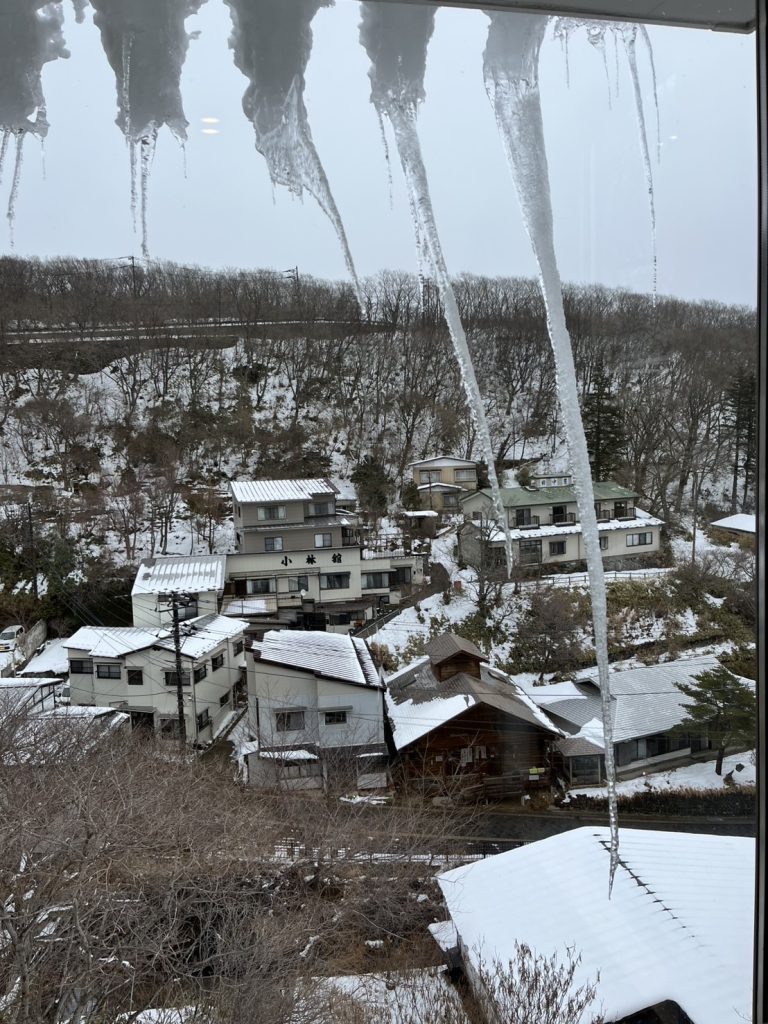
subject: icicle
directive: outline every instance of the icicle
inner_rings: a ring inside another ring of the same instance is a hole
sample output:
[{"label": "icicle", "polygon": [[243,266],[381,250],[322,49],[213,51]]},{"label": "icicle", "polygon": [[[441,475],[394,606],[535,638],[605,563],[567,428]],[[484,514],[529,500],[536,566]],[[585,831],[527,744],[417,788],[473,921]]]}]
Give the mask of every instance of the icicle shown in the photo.
[{"label": "icicle", "polygon": [[418,246],[423,244],[437,286],[461,375],[469,409],[475,424],[483,457],[487,464],[495,512],[504,535],[508,571],[511,576],[513,564],[512,545],[496,472],[492,442],[466,336],[445,261],[434,215],[426,170],[424,166],[416,124],[418,104],[424,96],[423,83],[426,66],[426,53],[434,22],[434,11],[400,4],[393,5],[363,2],[361,6],[362,18],[360,29],[361,40],[371,60],[372,101],[380,114],[388,118],[393,130],[410,200]]},{"label": "icicle", "polygon": [[45,146],[45,138],[40,136],[41,171],[43,182],[47,181],[46,151]]},{"label": "icicle", "polygon": [[9,223],[10,245],[12,251],[15,247],[15,220],[16,206],[21,178],[23,151],[23,145],[26,134],[25,132],[18,132],[16,136],[16,149],[14,170],[7,209],[7,219]]},{"label": "icicle", "polygon": [[656,147],[657,163],[660,163],[661,153],[660,112],[656,71],[655,60],[652,43],[646,26],[642,24],[639,27],[641,35],[646,46],[651,73],[653,99],[655,111],[656,131],[656,137],[657,143]]},{"label": "icicle", "polygon": [[130,173],[130,205],[133,230],[135,235],[137,228],[138,187],[137,150],[139,143],[131,139],[127,139],[127,144],[129,153]]},{"label": "icicle", "polygon": [[614,63],[615,83],[616,89],[615,94],[617,99],[619,98],[620,92],[619,52],[618,31],[614,25],[613,29],[614,51]]},{"label": "icicle", "polygon": [[285,186],[296,198],[303,199],[304,189],[312,195],[330,221],[337,236],[361,312],[364,308],[364,300],[345,230],[322,163],[313,141],[304,100],[305,72],[312,48],[311,20],[327,0],[226,0],[231,10],[233,26],[231,43],[237,66],[248,79],[250,84],[243,101],[244,111],[254,127],[256,148],[266,160],[272,183]]},{"label": "icicle", "polygon": [[[178,140],[185,140],[188,123],[184,115],[180,82],[190,38],[186,30],[186,19],[197,12],[206,0],[144,0],[140,3],[123,0],[91,0],[95,25],[100,29],[102,45],[115,75],[118,111],[116,121],[125,138],[129,153],[131,184],[131,217],[135,233],[140,214],[141,224],[142,251],[146,252],[148,244],[148,192],[150,168],[159,130],[165,124]],[[85,6],[85,0],[75,0],[76,5]]]},{"label": "icicle", "polygon": [[10,138],[12,133],[10,129],[6,128],[2,130],[2,138],[0,142],[0,184],[2,181],[4,165]]},{"label": "icicle", "polygon": [[390,209],[393,209],[394,204],[393,199],[393,182],[390,156],[384,121],[381,112],[377,110],[377,115],[380,131],[380,135],[386,164],[387,172],[389,200]]},{"label": "icicle", "polygon": [[608,103],[609,109],[612,109],[611,85],[608,64],[607,50],[605,41],[606,27],[605,23],[591,22],[587,24],[587,37],[590,44],[600,53],[604,69],[606,79],[608,94]]},{"label": "icicle", "polygon": [[120,80],[120,86],[121,94],[120,99],[121,115],[123,122],[123,129],[127,138],[132,138],[131,107],[131,60],[133,44],[133,33],[127,33],[122,37],[121,58],[122,66]]},{"label": "icicle", "polygon": [[505,149],[526,227],[537,261],[555,367],[560,409],[574,478],[591,591],[593,623],[601,698],[611,841],[610,893],[618,860],[618,826],[607,636],[607,608],[605,583],[587,445],[580,411],[573,354],[565,318],[561,282],[555,254],[553,220],[538,78],[538,57],[548,18],[526,13],[487,13],[491,21],[484,57],[484,80]]},{"label": "icicle", "polygon": [[657,240],[654,185],[648,142],[644,108],[637,65],[636,44],[637,26],[632,24],[620,25],[620,29],[628,61],[633,88],[640,143],[647,189],[652,240],[652,296],[654,307],[657,300]]},{"label": "icicle", "polygon": [[157,136],[157,128],[153,133],[142,139],[140,143],[141,151],[141,248],[144,259],[149,259],[148,232],[147,228],[148,216],[149,186],[150,174],[155,151]]}]

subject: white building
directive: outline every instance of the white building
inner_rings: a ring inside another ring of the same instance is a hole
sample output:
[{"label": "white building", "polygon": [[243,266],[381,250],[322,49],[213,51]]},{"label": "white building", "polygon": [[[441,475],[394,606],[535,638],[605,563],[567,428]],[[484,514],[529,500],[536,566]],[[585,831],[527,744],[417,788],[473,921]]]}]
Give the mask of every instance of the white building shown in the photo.
[{"label": "white building", "polygon": [[218,613],[225,586],[226,572],[226,555],[192,555],[145,558],[139,566],[131,594],[134,626],[139,628],[170,627],[172,619],[171,594],[184,595],[184,602],[179,605],[179,619],[190,619],[205,615]]},{"label": "white building", "polygon": [[353,768],[354,783],[365,788],[386,785],[386,754],[383,707],[383,684],[364,641],[344,635],[321,632],[277,630],[267,632],[262,641],[253,643],[252,655],[248,659],[248,700],[251,733],[258,737],[258,751],[249,756],[250,780],[263,784],[283,782],[298,788],[321,786],[323,773]]},{"label": "white building", "polygon": [[236,614],[278,622],[311,629],[320,627],[343,634],[372,616],[382,606],[399,603],[402,596],[423,581],[423,558],[404,550],[376,550],[367,544],[357,515],[339,506],[339,487],[326,478],[303,480],[236,481],[231,484],[236,552],[227,558],[227,583],[222,611],[234,601]]},{"label": "white building", "polygon": [[637,1020],[647,1010],[646,1020],[681,1021],[680,1009],[693,1024],[738,1024],[751,1019],[754,919],[754,839],[630,829],[620,829],[620,860],[609,895],[610,840],[607,827],[577,828],[441,874],[437,878],[457,933],[457,942],[470,981],[482,1003],[487,996],[477,984],[481,964],[516,962],[519,945],[529,946],[533,953],[566,964],[568,948],[577,959],[571,991],[587,983],[597,983],[596,999],[582,1019],[591,1021],[599,1012],[606,1021]]},{"label": "white building", "polygon": [[[83,627],[64,643],[69,659],[70,698],[72,705],[106,705],[130,713],[133,728],[145,728],[164,737],[179,737],[175,651],[172,631],[160,627],[138,628]],[[231,709],[244,673],[244,634],[247,622],[214,614],[183,622],[181,629],[182,682],[186,734],[189,742],[211,742],[223,719]]]}]

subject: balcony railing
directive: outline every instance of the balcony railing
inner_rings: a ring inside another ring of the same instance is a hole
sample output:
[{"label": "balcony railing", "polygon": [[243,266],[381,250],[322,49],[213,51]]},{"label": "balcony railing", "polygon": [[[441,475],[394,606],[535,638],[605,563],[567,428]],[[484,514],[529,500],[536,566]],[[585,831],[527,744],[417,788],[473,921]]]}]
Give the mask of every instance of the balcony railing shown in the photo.
[{"label": "balcony railing", "polygon": [[522,522],[514,521],[510,521],[509,526],[514,529],[520,529],[524,530],[529,529],[533,530],[540,527],[540,517],[538,516],[532,515]]},{"label": "balcony railing", "polygon": [[563,513],[558,515],[552,514],[549,517],[549,521],[550,525],[565,525],[574,524],[578,521],[575,513]]}]

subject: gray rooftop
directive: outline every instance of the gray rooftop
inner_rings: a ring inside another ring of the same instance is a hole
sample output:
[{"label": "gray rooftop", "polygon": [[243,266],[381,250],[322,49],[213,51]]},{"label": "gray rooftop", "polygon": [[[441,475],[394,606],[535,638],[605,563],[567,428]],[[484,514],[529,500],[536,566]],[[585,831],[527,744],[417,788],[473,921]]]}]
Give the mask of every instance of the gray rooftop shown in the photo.
[{"label": "gray rooftop", "polygon": [[473,642],[449,632],[436,637],[427,644],[424,649],[433,664],[438,664],[453,657],[464,654],[476,659],[484,661],[488,660]]},{"label": "gray rooftop", "polygon": [[[574,486],[558,486],[543,488],[501,488],[502,504],[507,508],[575,503],[577,500]],[[638,493],[610,481],[593,483],[595,501],[621,500],[640,497]],[[468,494],[467,498],[473,497],[480,492],[490,500],[492,496],[490,490],[485,489],[479,492]]]}]

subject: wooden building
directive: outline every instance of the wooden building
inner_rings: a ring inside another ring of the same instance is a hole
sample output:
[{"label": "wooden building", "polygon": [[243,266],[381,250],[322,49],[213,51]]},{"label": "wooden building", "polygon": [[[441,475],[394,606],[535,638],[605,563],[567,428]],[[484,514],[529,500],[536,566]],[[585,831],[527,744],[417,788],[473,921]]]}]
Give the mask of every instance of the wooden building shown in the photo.
[{"label": "wooden building", "polygon": [[419,782],[435,793],[459,788],[480,798],[517,797],[528,791],[549,787],[552,743],[564,734],[504,673],[487,665],[485,657],[473,643],[452,634],[444,634],[429,643],[424,656],[387,679],[386,704],[390,742],[397,756],[404,782]]}]

